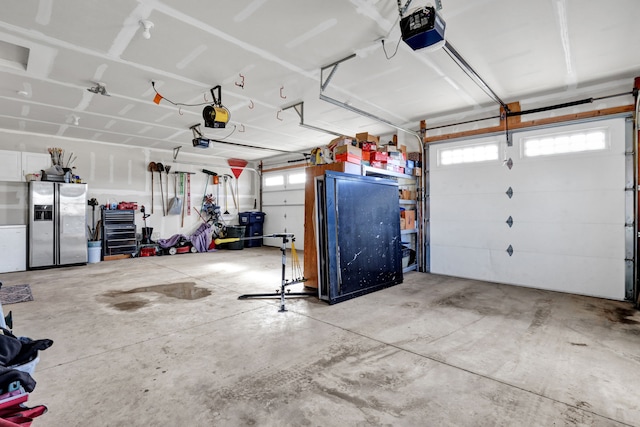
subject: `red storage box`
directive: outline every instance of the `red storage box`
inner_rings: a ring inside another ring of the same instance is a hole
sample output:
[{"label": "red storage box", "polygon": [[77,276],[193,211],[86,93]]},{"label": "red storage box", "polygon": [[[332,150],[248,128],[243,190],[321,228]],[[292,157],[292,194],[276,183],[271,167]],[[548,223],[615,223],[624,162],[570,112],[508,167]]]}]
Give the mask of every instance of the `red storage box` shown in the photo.
[{"label": "red storage box", "polygon": [[361,162],[361,158],[356,156],[352,154],[345,153],[343,154],[339,154],[335,156],[335,160],[338,162],[347,162],[357,164],[359,165]]}]

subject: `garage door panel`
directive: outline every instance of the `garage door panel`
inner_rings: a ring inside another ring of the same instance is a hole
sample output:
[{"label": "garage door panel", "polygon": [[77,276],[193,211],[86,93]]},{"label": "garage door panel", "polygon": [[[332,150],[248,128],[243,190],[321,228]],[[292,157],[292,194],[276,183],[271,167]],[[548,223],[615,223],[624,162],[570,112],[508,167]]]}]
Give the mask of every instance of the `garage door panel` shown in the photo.
[{"label": "garage door panel", "polygon": [[491,194],[475,194],[453,195],[430,195],[430,202],[432,207],[431,216],[431,221],[446,220],[490,222],[498,221],[503,218],[505,222],[508,217],[505,213],[509,211],[510,204],[509,199],[505,193],[493,193]]},{"label": "garage door panel", "polygon": [[565,189],[577,191],[602,189],[606,190],[619,188],[619,183],[625,179],[625,173],[624,168],[619,168],[620,157],[610,155],[601,157],[583,157],[579,155],[573,159],[563,156],[552,159],[532,159],[517,163],[512,170],[508,180],[509,184],[516,192],[539,191],[556,191],[560,189]]},{"label": "garage door panel", "polygon": [[436,274],[440,274],[489,281],[495,281],[495,275],[492,254],[496,252],[489,249],[483,248],[464,247],[456,246],[448,246],[431,244],[431,261],[432,265],[431,272]]},{"label": "garage door panel", "polygon": [[[624,298],[624,287],[619,285],[624,282],[625,266],[623,261],[614,259],[601,259],[590,257],[558,257],[552,255],[517,251],[510,257],[506,251],[496,251],[474,248],[458,248],[432,245],[431,250],[433,273],[529,287],[620,300]],[[532,269],[532,265],[537,267]]]},{"label": "garage door panel", "polygon": [[625,202],[624,190],[622,188],[614,192],[601,190],[576,192],[572,191],[554,192],[546,192],[514,193],[513,202],[506,211],[515,219],[526,222],[544,222],[548,223],[563,222],[594,223],[613,223],[624,224],[624,213],[621,209]]},{"label": "garage door panel", "polygon": [[304,205],[305,199],[305,193],[304,189],[300,190],[287,190],[285,193],[285,203],[288,205]]},{"label": "garage door panel", "polygon": [[519,251],[541,253],[541,254],[607,258],[624,259],[625,253],[624,241],[625,231],[623,225],[607,224],[546,223],[524,223],[518,222],[513,225],[512,233],[507,233],[507,248],[509,244]]},{"label": "garage door panel", "polygon": [[[503,275],[511,284],[530,286],[534,283],[537,288],[620,300],[624,298],[624,288],[625,272],[625,261],[608,258],[580,257],[559,257],[548,254],[519,252],[514,252],[513,256],[508,259],[503,257],[497,262],[504,271]],[[532,264],[538,268],[532,269]]]},{"label": "garage door panel", "polygon": [[[262,207],[265,213],[264,234],[270,234],[291,233],[295,234],[296,246],[304,248],[304,224],[305,176],[304,167],[294,169],[280,170],[263,173]],[[282,238],[264,238],[263,243],[268,246],[275,246],[280,247],[282,243]],[[267,185],[267,181],[271,178],[272,183],[277,181],[278,185]],[[287,247],[291,248],[291,243],[287,243]]]},{"label": "garage door panel", "polygon": [[509,237],[508,225],[504,221],[498,222],[490,222],[468,221],[464,222],[454,221],[431,221],[431,244],[435,245],[454,246],[459,245],[471,248],[488,248],[497,249],[502,248],[506,249],[508,245]]},{"label": "garage door panel", "polygon": [[504,251],[511,245],[519,251],[542,253],[558,255],[611,258],[623,259],[625,254],[624,239],[625,231],[623,225],[607,224],[545,223],[516,221],[511,229],[505,222],[482,222],[472,221],[464,223],[451,221],[432,222],[431,231],[431,246],[457,246],[469,248],[485,249]]},{"label": "garage door panel", "polygon": [[[507,155],[515,161],[511,170],[502,165],[481,164],[438,165],[437,155],[430,155],[430,266],[433,273],[616,299],[625,299],[625,204],[625,131],[624,117],[609,120],[514,133],[514,146],[506,149]],[[606,128],[609,135],[607,148],[599,151],[521,158],[520,145],[529,136],[554,135],[578,129],[580,133],[593,128]],[[478,143],[477,139],[439,144],[438,149]],[[505,222],[511,215],[514,227],[509,228]],[[505,193],[510,186],[514,191],[510,199]],[[512,257],[506,252],[510,244],[514,250]]]},{"label": "garage door panel", "polygon": [[[265,213],[265,221],[263,227],[264,234],[293,233],[295,236],[295,241],[296,247],[302,249],[304,246],[304,206],[292,205],[275,205],[273,206],[267,206],[263,209]],[[267,246],[275,246],[280,247],[282,243],[282,238],[264,238],[263,243]],[[290,242],[287,247],[291,247]]]},{"label": "garage door panel", "polygon": [[285,197],[282,192],[263,192],[262,199],[263,205],[268,206],[276,205],[280,205],[284,204],[284,201]]},{"label": "garage door panel", "polygon": [[[434,182],[430,182],[430,194],[447,194],[445,195],[466,194],[491,193],[496,191],[496,182],[507,182],[509,175],[509,169],[500,163],[492,163],[489,165],[484,165],[480,167],[472,167],[466,168],[460,165],[452,166],[448,169],[443,167],[437,168],[437,173],[440,178]],[[508,187],[505,183],[505,192]]]}]

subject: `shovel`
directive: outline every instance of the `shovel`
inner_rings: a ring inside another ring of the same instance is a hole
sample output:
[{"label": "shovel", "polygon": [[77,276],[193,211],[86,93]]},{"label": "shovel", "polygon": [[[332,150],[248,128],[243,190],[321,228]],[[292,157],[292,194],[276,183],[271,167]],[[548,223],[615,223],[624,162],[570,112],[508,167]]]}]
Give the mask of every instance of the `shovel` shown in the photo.
[{"label": "shovel", "polygon": [[224,178],[224,188],[225,206],[225,211],[223,214],[227,215],[229,214],[228,207],[228,199],[227,186],[228,176],[225,175],[223,178]]},{"label": "shovel", "polygon": [[158,163],[156,164],[157,168],[158,173],[159,171],[160,184],[161,196],[162,202],[163,216],[166,216],[166,207],[164,199],[164,192],[162,184],[162,173],[165,169],[163,164],[162,163]]},{"label": "shovel", "polygon": [[154,213],[154,172],[157,171],[157,166],[155,162],[150,162],[148,165],[148,171],[150,171],[152,175],[152,189],[151,194],[152,198],[151,203],[152,201],[151,207],[152,205],[151,212]]},{"label": "shovel", "polygon": [[164,168],[166,175],[166,203],[167,203],[166,211],[168,214],[169,208],[169,172],[171,168],[170,164],[164,167]]},{"label": "shovel", "polygon": [[[169,202],[168,213],[170,215],[179,215],[182,211],[182,199],[178,196],[177,183],[177,173],[174,173],[174,195],[173,199]],[[168,181],[167,186],[168,188]]]}]

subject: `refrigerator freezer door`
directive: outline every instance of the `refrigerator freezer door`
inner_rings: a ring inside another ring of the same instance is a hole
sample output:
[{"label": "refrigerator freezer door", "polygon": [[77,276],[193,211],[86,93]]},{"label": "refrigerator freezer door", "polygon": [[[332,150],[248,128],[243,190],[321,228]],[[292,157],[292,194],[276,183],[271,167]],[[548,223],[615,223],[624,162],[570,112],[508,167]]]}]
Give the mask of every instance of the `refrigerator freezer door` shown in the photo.
[{"label": "refrigerator freezer door", "polygon": [[29,206],[29,268],[51,266],[55,264],[54,247],[55,238],[54,221],[54,183],[39,181],[34,181],[29,183],[29,197],[30,201]]},{"label": "refrigerator freezer door", "polygon": [[87,256],[86,216],[87,196],[87,186],[83,184],[71,184],[57,183],[59,199],[59,210],[58,221],[59,231],[58,236],[59,244],[58,265],[85,263],[88,261]]}]

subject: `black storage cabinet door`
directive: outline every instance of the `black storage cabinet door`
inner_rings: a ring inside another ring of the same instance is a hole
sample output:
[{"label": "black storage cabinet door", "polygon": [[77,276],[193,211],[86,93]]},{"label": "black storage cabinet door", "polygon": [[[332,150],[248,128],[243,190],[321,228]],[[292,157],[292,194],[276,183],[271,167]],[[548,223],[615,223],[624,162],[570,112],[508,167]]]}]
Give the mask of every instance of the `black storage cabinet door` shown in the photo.
[{"label": "black storage cabinet door", "polygon": [[319,233],[318,240],[320,298],[332,304],[401,283],[403,279],[401,242],[398,197],[398,184],[394,181],[387,179],[346,174],[338,172],[328,171],[317,180],[318,214]]}]

